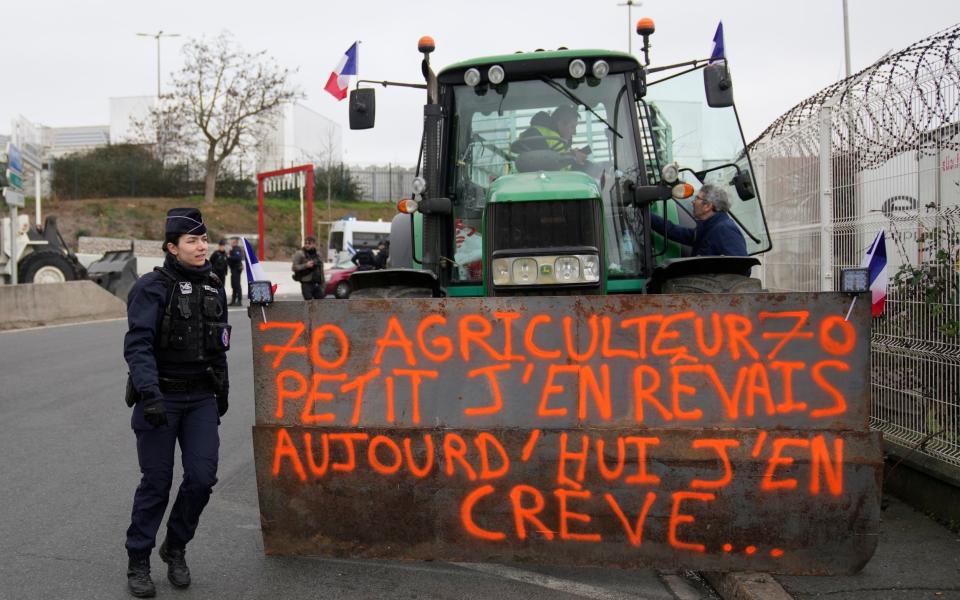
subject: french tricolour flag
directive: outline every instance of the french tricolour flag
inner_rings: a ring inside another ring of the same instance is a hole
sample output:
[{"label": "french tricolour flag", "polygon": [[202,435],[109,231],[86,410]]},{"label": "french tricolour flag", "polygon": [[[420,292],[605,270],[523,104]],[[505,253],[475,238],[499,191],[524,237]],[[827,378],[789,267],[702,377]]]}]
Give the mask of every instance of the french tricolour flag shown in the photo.
[{"label": "french tricolour flag", "polygon": [[353,44],[344,54],[341,58],[337,66],[331,74],[324,89],[340,101],[346,98],[349,85],[349,77],[358,75],[358,41]]},{"label": "french tricolour flag", "polygon": [[[255,281],[267,281],[268,279],[260,262],[251,244],[246,238],[242,238],[246,257],[245,266],[246,264],[246,272],[248,283],[248,296],[249,294],[249,283]],[[274,294],[276,294],[278,284],[273,283],[271,287]]]},{"label": "french tricolour flag", "polygon": [[882,315],[886,296],[888,279],[887,272],[887,261],[884,230],[880,230],[877,234],[861,264],[861,268],[867,268],[869,272],[869,287],[872,297],[872,317],[878,317]]}]

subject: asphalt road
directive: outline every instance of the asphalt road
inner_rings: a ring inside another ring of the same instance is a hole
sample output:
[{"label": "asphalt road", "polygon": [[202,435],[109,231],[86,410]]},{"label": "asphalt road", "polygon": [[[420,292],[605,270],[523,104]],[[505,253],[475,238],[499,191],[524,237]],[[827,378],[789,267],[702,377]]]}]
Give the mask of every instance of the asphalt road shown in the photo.
[{"label": "asphalt road", "polygon": [[[126,598],[124,539],[134,491],[139,477],[129,410],[123,402],[126,368],[121,354],[126,321],[114,321],[0,333],[0,598]],[[263,555],[250,433],[254,418],[250,333],[245,311],[235,310],[230,317],[235,326],[230,359],[232,407],[222,422],[219,480],[187,555],[195,583],[186,591],[174,590],[165,578],[165,566],[154,554],[153,567],[159,597],[252,599],[257,598],[423,598],[570,599],[574,598],[670,600],[714,597],[691,575],[595,568],[514,567],[493,565],[273,557]]]}]

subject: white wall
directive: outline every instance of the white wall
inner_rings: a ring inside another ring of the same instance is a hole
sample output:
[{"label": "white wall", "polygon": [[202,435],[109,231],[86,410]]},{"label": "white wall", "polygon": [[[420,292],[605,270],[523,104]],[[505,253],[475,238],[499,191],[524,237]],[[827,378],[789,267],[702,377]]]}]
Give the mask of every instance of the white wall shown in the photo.
[{"label": "white wall", "polygon": [[273,127],[261,135],[260,146],[257,159],[257,172],[269,171],[312,162],[316,165],[325,163],[328,153],[332,155],[332,160],[339,163],[342,159],[342,134],[340,126],[331,120],[300,104],[287,104],[281,108]]}]

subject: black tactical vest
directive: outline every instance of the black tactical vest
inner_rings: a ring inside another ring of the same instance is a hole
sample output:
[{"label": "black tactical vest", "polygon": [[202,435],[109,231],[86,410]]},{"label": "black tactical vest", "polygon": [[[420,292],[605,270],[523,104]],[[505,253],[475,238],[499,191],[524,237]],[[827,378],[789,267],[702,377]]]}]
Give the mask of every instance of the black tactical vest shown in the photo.
[{"label": "black tactical vest", "polygon": [[226,308],[221,302],[216,284],[219,280],[214,274],[201,283],[186,280],[167,269],[158,266],[157,270],[166,278],[169,286],[168,302],[161,321],[156,352],[157,364],[205,363],[229,350],[230,344],[231,326],[225,322]]}]

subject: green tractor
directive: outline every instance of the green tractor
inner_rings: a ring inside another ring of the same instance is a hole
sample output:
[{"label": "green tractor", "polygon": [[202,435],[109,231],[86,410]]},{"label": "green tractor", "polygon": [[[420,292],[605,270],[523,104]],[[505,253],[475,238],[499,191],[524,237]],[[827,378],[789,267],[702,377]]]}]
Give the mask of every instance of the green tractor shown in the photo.
[{"label": "green tractor", "polygon": [[[769,236],[734,103],[730,76],[725,62],[696,61],[656,68],[642,65],[634,56],[616,51],[558,49],[479,58],[454,64],[435,74],[430,66],[431,38],[420,42],[428,101],[425,107],[421,156],[411,198],[401,202],[391,231],[390,270],[358,272],[350,277],[355,297],[433,297],[721,292],[761,291],[760,282],[746,275],[759,261],[753,256],[771,249]],[[683,226],[694,227],[693,213],[682,201],[706,183],[724,189],[732,204],[729,212],[744,236],[749,256],[687,257],[687,250],[657,232],[650,215],[658,215]],[[562,106],[576,114],[572,153],[561,153],[546,143],[524,145],[543,118]],[[373,128],[375,101],[373,88],[357,88],[350,97],[351,129]]]},{"label": "green tractor", "polygon": [[[882,462],[880,436],[869,431],[869,312],[866,297],[857,306],[844,293],[768,293],[748,274],[771,244],[734,105],[727,64],[701,61],[651,69],[630,55],[613,51],[559,49],[473,59],[432,72],[432,40],[422,38],[424,85],[427,94],[420,163],[411,198],[401,200],[390,230],[389,268],[351,273],[348,302],[272,302],[269,281],[253,283],[251,320],[256,412],[253,440],[266,553],[564,565],[637,566],[808,574],[856,572],[872,556],[878,540]],[[659,233],[707,216],[702,200],[689,209],[686,200],[708,184],[727,193],[732,222],[723,225],[738,243],[709,248],[738,256],[691,255]],[[373,127],[374,90],[357,88],[350,96],[351,128]],[[657,449],[626,454],[626,440],[650,442]],[[850,292],[866,290],[867,270],[862,269]],[[723,444],[722,454],[703,454],[705,444]],[[835,370],[828,394],[820,370]],[[780,455],[787,443],[810,451]],[[834,488],[823,489],[827,462]],[[758,552],[755,540],[779,544]]]}]

